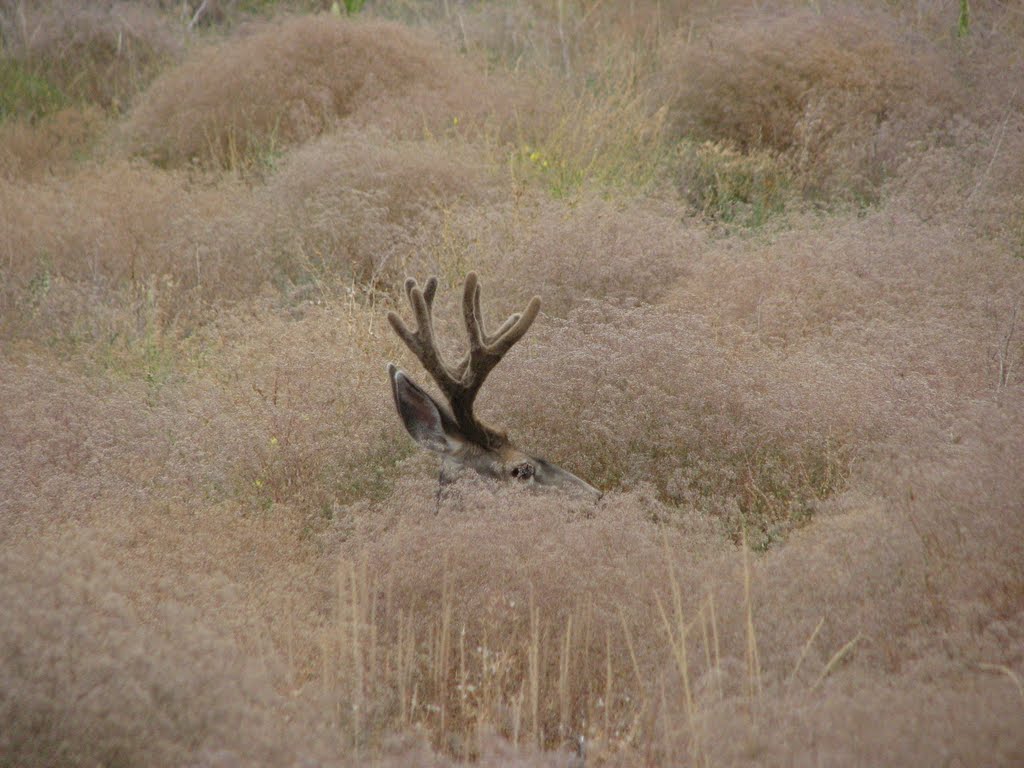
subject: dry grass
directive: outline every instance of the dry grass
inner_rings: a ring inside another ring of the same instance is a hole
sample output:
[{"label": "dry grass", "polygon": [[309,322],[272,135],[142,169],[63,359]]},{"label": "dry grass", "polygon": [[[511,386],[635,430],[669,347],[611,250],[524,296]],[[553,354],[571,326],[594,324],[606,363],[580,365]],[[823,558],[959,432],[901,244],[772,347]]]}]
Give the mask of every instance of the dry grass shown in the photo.
[{"label": "dry grass", "polygon": [[191,607],[167,599],[154,616],[144,617],[132,606],[130,577],[105,561],[90,540],[71,539],[42,546],[39,542],[2,554],[4,618],[0,632],[0,672],[5,680],[0,706],[5,725],[0,741],[5,765],[75,765],[159,763],[226,765],[224,754],[233,760],[292,761],[299,755],[316,760],[317,749],[300,747],[316,726],[301,719],[288,726],[290,703],[274,692],[268,671],[257,658],[240,656],[234,643],[222,631],[196,618]]},{"label": "dry grass", "polygon": [[[685,3],[659,17],[657,4],[522,3],[401,7],[438,36],[390,22],[307,17],[239,26],[240,5],[155,81],[113,132],[98,94],[68,111],[10,117],[0,131],[0,587],[0,764],[24,766],[120,764],[243,765],[566,766],[582,735],[589,766],[1021,763],[1024,663],[1024,173],[1020,118],[1024,26],[1004,3],[976,2],[967,36],[955,37],[957,2],[822,6],[820,15],[800,4]],[[441,276],[436,327],[447,352],[462,344],[457,289],[469,269],[482,273],[485,314],[502,317],[539,292],[545,311],[484,388],[478,408],[521,445],[580,474],[607,492],[597,504],[465,478],[438,495],[436,458],[416,450],[395,417],[384,366],[389,359],[426,378],[385,323],[406,274]],[[789,190],[872,205],[810,211]],[[69,65],[92,61],[84,48],[69,47]],[[654,88],[665,86],[672,112],[667,122]],[[151,16],[148,4],[102,6]]]},{"label": "dry grass", "polygon": [[677,135],[730,142],[742,151],[767,150],[781,153],[809,196],[874,198],[881,183],[891,174],[915,144],[933,141],[962,98],[948,62],[930,44],[901,28],[892,16],[841,6],[820,14],[807,9],[783,14],[767,13],[721,22],[694,39],[692,33],[666,49],[665,62],[656,76],[658,99],[670,103],[670,119]]},{"label": "dry grass", "polygon": [[183,40],[171,17],[162,14],[155,3],[134,3],[106,0],[83,3],[76,0],[42,0],[38,2],[3,0],[0,4],[0,33],[4,39],[5,53],[37,76],[44,78],[65,97],[77,102],[93,103],[119,113],[129,106],[137,93],[147,85],[160,68],[181,55]]},{"label": "dry grass", "polygon": [[[440,230],[447,209],[467,199],[480,202],[495,198],[498,174],[484,164],[484,155],[461,142],[389,142],[377,134],[343,133],[314,142],[290,155],[264,186],[253,188],[226,177],[192,176],[119,161],[87,166],[71,177],[0,180],[0,245],[6,276],[0,297],[7,310],[2,320],[12,334],[44,336],[60,342],[179,332],[192,333],[212,302],[246,298],[272,287],[285,303],[298,307],[327,293],[391,283],[413,259],[424,232]],[[117,318],[94,310],[95,296],[104,296],[102,303],[118,306]]]},{"label": "dry grass", "polygon": [[387,22],[344,20],[324,15],[290,19],[204,49],[154,82],[126,125],[128,147],[164,166],[179,167],[191,163],[224,168],[244,168],[264,161],[289,145],[320,135],[344,121],[361,125],[373,125],[407,137],[482,130],[489,113],[508,104],[500,82],[482,77],[427,36]]},{"label": "dry grass", "polygon": [[423,725],[445,748],[464,758],[479,754],[481,738],[492,728],[517,745],[559,746],[591,722],[624,735],[636,728],[637,675],[648,676],[660,660],[647,635],[657,599],[671,599],[663,589],[649,590],[665,577],[665,547],[696,553],[713,544],[708,523],[688,525],[689,541],[670,531],[668,541],[649,518],[667,512],[651,499],[619,496],[595,511],[586,505],[569,510],[552,498],[524,498],[471,486],[458,489],[435,515],[434,500],[414,484],[404,482],[385,506],[369,515],[358,507],[350,510],[352,533],[345,537],[336,574],[338,611],[324,638],[324,684],[344,700],[337,712],[357,711],[364,721],[339,722],[340,731],[352,730],[354,742],[377,720]]},{"label": "dry grass", "polygon": [[73,170],[79,160],[87,156],[98,142],[105,124],[99,111],[93,107],[68,107],[36,122],[26,119],[10,119],[0,123],[0,178],[38,180],[47,175]]},{"label": "dry grass", "polygon": [[[456,286],[468,270],[479,267],[487,274],[490,298],[503,297],[507,305],[525,303],[532,295],[543,294],[545,312],[562,317],[587,297],[656,301],[665,295],[674,281],[687,270],[690,256],[701,247],[701,233],[674,216],[671,208],[653,203],[644,204],[629,200],[610,201],[586,194],[567,202],[552,201],[547,195],[519,193],[493,201],[492,205],[458,205],[447,211],[439,226],[421,232],[421,240],[409,268],[416,273],[438,273]],[[454,318],[458,313],[454,308],[448,315]]]}]

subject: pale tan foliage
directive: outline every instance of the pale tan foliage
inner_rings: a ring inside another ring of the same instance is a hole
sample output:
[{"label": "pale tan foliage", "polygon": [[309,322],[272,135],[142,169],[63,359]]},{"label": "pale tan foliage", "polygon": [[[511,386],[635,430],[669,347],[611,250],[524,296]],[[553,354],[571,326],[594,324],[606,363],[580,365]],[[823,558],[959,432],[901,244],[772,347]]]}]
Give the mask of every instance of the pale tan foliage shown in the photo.
[{"label": "pale tan foliage", "polygon": [[[189,605],[165,598],[151,616],[143,616],[132,604],[133,585],[130,575],[109,564],[91,540],[70,536],[58,541],[29,543],[0,554],[1,594],[4,610],[0,623],[0,711],[6,724],[0,736],[0,753],[7,764],[36,766],[160,763],[222,765],[239,763],[270,765],[301,759],[322,760],[330,754],[310,739],[317,727],[307,719],[290,719],[295,706],[275,692],[269,670],[254,657],[243,655],[222,629],[201,620]],[[200,588],[211,589],[212,579],[202,580]]]},{"label": "pale tan foliage", "polygon": [[37,180],[47,174],[66,172],[73,169],[79,157],[86,154],[97,142],[104,126],[100,112],[93,107],[64,109],[36,124],[28,120],[10,119],[0,124],[0,178]]},{"label": "pale tan foliage", "polygon": [[470,267],[480,270],[496,288],[484,302],[501,301],[514,304],[527,301],[532,295],[543,294],[545,312],[561,317],[582,300],[604,298],[655,301],[663,297],[677,278],[686,273],[693,254],[702,248],[702,233],[658,202],[642,203],[636,200],[610,201],[589,195],[565,203],[533,195],[521,195],[485,206],[456,205],[443,220],[441,230],[426,230],[415,259],[409,265],[410,271],[438,273],[455,284]]},{"label": "pale tan foliage", "polygon": [[480,130],[489,111],[501,103],[501,82],[483,79],[427,36],[398,25],[377,21],[342,20],[327,14],[272,23],[250,34],[209,47],[163,75],[147,92],[126,125],[128,147],[162,165],[177,166],[194,163],[230,168],[246,167],[280,148],[322,134],[344,120],[361,125],[373,125],[401,135],[419,137],[427,133],[454,130]]},{"label": "pale tan foliage", "polygon": [[437,231],[446,209],[464,199],[479,201],[496,198],[496,180],[479,153],[461,143],[388,141],[378,134],[342,133],[312,143],[291,155],[262,187],[252,188],[230,178],[201,178],[119,162],[87,167],[72,177],[0,180],[0,250],[7,279],[0,295],[12,311],[3,320],[20,325],[91,338],[104,334],[104,323],[91,309],[98,294],[133,314],[139,332],[162,331],[177,325],[188,331],[203,312],[204,302],[248,298],[271,286],[279,290],[287,303],[298,304],[342,287],[382,284],[387,288],[418,250],[421,230]]},{"label": "pale tan foliage", "polygon": [[[486,115],[493,107],[476,66],[396,24],[338,22],[320,38],[321,16],[252,30],[224,27],[147,97],[171,107],[196,83],[197,105],[222,119],[211,94],[230,92],[237,117],[282,100],[313,104],[298,69],[252,99],[236,87],[263,54],[378,29],[393,79],[353,95],[353,111],[306,125],[240,175],[129,164],[123,135],[87,164],[60,158],[50,168],[30,145],[51,146],[46,124],[2,127],[26,147],[0,185],[0,669],[0,761],[25,766],[118,764],[245,765],[567,765],[582,734],[589,765],[1019,764],[1024,758],[1024,529],[1024,289],[1020,113],[1021,20],[1006,3],[976,1],[968,36],[954,39],[957,1],[851,4],[764,3],[753,18],[746,3],[682,3],[657,23],[657,4],[563,4],[563,19],[526,1],[419,16],[452,30],[465,13],[467,48],[489,45],[497,62],[535,46],[511,81],[543,83],[569,51],[571,108],[585,123],[561,134],[548,90],[530,93],[521,133],[457,132],[449,107],[466,97]],[[436,459],[414,447],[393,411],[385,362],[415,363],[385,323],[405,275],[440,274],[439,334],[451,348],[462,340],[454,291],[471,269],[486,283],[484,314],[506,317],[536,292],[545,299],[535,325],[488,380],[479,412],[606,492],[597,505],[550,494],[521,494],[466,477],[438,494]],[[687,65],[741,90],[690,92],[687,102],[709,131],[736,130],[725,156],[804,173],[842,198],[870,180],[872,207],[812,212],[790,206],[744,230],[704,222],[647,171],[662,166],[658,116],[633,109],[648,84],[623,78],[623,93],[601,99],[602,53],[634,51],[622,70],[677,76],[657,55],[657,42],[694,53],[712,34],[737,45]],[[770,112],[792,143],[743,154],[767,135],[749,94],[793,93],[780,71],[808,77],[793,106]],[[619,153],[592,176],[564,184],[541,166],[559,146],[582,168],[596,147]],[[800,154],[807,114],[851,120]],[[186,163],[173,116],[147,126]],[[209,61],[224,62],[231,77],[175,79]],[[422,54],[439,68],[403,79],[408,58]],[[608,176],[635,150],[645,173]],[[882,165],[861,151],[877,140]]]},{"label": "pale tan foliage", "polygon": [[120,0],[95,0],[88,2],[73,0],[38,0],[34,2],[3,0],[0,4],[0,34],[4,39],[5,54],[46,78],[70,98],[94,103],[116,112],[126,109],[139,91],[147,85],[163,65],[178,58],[182,54],[183,40],[171,17],[161,13],[152,3],[124,2]]},{"label": "pale tan foliage", "polygon": [[888,14],[859,10],[856,4],[842,4],[821,14],[808,9],[781,13],[769,12],[717,23],[695,39],[689,36],[666,48],[665,62],[657,75],[659,99],[668,103],[677,134],[732,142],[741,149],[770,149],[782,154],[811,195],[874,195],[879,185],[898,165],[915,142],[928,141],[962,100],[949,64],[925,41],[903,31]]}]

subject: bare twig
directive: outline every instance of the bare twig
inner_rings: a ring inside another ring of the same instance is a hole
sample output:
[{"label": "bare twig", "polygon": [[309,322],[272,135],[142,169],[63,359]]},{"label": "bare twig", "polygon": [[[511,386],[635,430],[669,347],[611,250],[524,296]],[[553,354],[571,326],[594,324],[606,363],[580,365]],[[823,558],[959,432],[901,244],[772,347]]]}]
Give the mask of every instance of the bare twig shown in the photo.
[{"label": "bare twig", "polygon": [[205,14],[209,4],[209,0],[202,0],[202,1],[196,10],[188,26],[188,30],[192,31],[199,22],[204,14]]},{"label": "bare twig", "polygon": [[567,78],[571,78],[572,74],[572,70],[568,42],[564,29],[565,23],[565,13],[564,0],[559,0],[557,8],[558,12],[558,33],[563,62],[564,73]]},{"label": "bare twig", "polygon": [[826,617],[823,615],[807,641],[803,649],[793,670],[787,678],[787,683],[795,678],[808,652],[824,623]]},{"label": "bare twig", "polygon": [[857,635],[838,650],[829,661],[817,679],[812,687],[816,688],[827,677],[831,674],[834,670],[850,653],[862,637],[861,633],[857,633]]},{"label": "bare twig", "polygon": [[999,153],[1005,134],[1010,115],[1013,113],[1012,104],[1016,101],[1017,90],[1015,89],[1011,97],[999,129],[998,137],[991,157],[984,171],[973,189],[966,199],[968,205],[985,182]]},{"label": "bare twig", "polygon": [[999,376],[997,390],[1001,391],[1009,385],[1015,362],[1015,356],[1011,347],[1015,333],[1019,305],[1013,307],[1008,330],[1002,339],[1002,343],[998,350],[999,362]]},{"label": "bare twig", "polygon": [[1016,686],[1019,693],[1024,700],[1024,685],[1019,677],[1013,670],[1006,666],[1000,664],[978,663],[978,668],[983,671],[1001,673],[1008,677]]}]

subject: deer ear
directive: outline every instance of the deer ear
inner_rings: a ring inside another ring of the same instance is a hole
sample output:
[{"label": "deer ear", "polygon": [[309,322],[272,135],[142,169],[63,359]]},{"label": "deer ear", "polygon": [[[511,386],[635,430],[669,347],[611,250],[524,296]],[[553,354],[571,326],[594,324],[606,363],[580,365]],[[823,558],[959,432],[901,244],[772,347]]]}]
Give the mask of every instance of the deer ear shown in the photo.
[{"label": "deer ear", "polygon": [[389,363],[388,367],[396,408],[408,432],[421,447],[442,454],[452,454],[462,446],[463,440],[454,427],[450,418],[436,401],[393,364]]}]

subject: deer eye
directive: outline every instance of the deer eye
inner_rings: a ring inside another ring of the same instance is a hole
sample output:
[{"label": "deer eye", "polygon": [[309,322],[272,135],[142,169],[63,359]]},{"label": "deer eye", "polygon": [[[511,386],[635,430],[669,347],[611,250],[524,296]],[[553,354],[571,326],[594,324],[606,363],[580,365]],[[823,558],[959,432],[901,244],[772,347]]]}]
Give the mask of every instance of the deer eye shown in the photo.
[{"label": "deer eye", "polygon": [[512,477],[523,481],[528,480],[534,476],[535,470],[534,466],[529,463],[523,463],[514,467],[511,472]]}]

